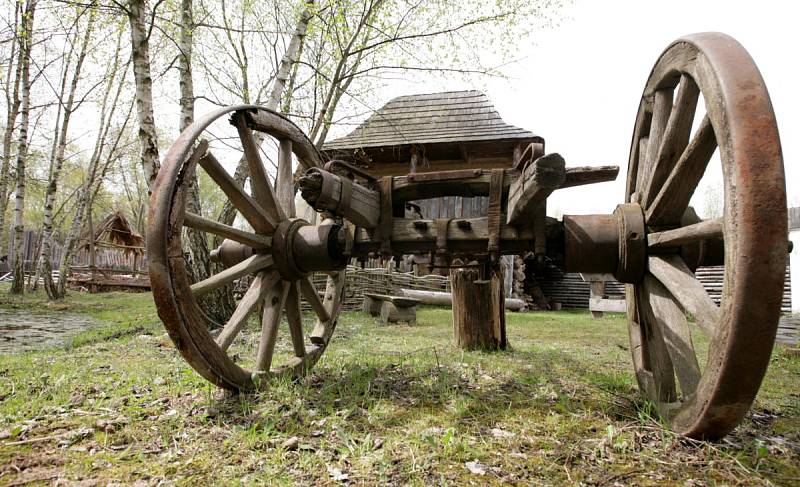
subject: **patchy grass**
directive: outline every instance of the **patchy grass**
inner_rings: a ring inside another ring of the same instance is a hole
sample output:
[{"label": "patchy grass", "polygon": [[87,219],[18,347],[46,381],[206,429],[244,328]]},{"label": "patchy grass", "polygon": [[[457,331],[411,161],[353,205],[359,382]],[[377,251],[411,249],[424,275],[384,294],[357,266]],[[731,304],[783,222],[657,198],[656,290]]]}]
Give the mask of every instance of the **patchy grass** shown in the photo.
[{"label": "patchy grass", "polygon": [[[638,395],[630,363],[625,323],[619,315],[590,320],[588,313],[567,312],[508,314],[509,353],[463,352],[451,346],[450,310],[421,309],[415,326],[382,326],[362,313],[344,313],[331,346],[310,377],[298,383],[280,382],[259,395],[229,395],[207,384],[184,363],[162,331],[148,295],[115,293],[98,295],[74,294],[61,306],[109,324],[78,336],[68,348],[0,356],[0,484],[63,479],[104,485],[111,482],[155,484],[163,480],[180,484],[394,484],[642,484],[646,485],[795,484],[800,482],[800,358],[777,349],[760,396],[744,423],[724,441],[713,443],[687,441],[664,430]],[[41,296],[11,298],[2,293],[0,305],[52,313]]]}]

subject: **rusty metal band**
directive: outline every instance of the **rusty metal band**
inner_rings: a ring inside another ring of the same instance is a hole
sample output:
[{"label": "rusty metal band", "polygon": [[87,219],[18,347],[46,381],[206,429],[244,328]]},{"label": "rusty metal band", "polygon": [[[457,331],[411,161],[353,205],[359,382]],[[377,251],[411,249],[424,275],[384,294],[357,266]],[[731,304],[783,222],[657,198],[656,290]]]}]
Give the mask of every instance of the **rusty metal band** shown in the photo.
[{"label": "rusty metal band", "polygon": [[381,256],[388,259],[391,255],[391,238],[393,222],[393,205],[392,201],[393,177],[385,177],[380,179],[379,183],[381,195],[380,218],[378,229],[378,233],[381,244]]},{"label": "rusty metal band", "polygon": [[647,245],[646,232],[643,212],[640,206],[634,203],[619,204],[614,212],[617,222],[619,231],[618,246],[618,266],[614,275],[619,282],[628,283],[636,283],[641,281],[644,276],[647,265]]},{"label": "rusty metal band", "polygon": [[284,280],[296,280],[307,274],[297,267],[293,253],[293,241],[297,228],[308,224],[309,223],[301,219],[287,219],[279,224],[273,236],[273,243],[272,254],[275,268]]},{"label": "rusty metal band", "polygon": [[352,195],[353,183],[348,179],[344,177],[340,177],[341,186],[341,190],[340,197],[333,212],[343,211],[350,208]]},{"label": "rusty metal band", "polygon": [[497,168],[491,171],[487,220],[488,228],[488,243],[487,250],[491,256],[495,256],[499,255],[500,247],[500,236],[501,234],[500,227],[502,215],[502,200],[504,169]]}]

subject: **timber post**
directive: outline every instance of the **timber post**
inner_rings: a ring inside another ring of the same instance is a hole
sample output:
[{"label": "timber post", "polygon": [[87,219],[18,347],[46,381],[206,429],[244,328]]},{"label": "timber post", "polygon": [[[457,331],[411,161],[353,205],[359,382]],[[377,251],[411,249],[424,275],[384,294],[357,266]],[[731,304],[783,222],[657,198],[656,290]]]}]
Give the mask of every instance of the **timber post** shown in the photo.
[{"label": "timber post", "polygon": [[507,345],[505,322],[503,271],[502,266],[486,264],[480,268],[453,268],[450,273],[453,304],[453,323],[455,345],[466,350],[505,350]]}]

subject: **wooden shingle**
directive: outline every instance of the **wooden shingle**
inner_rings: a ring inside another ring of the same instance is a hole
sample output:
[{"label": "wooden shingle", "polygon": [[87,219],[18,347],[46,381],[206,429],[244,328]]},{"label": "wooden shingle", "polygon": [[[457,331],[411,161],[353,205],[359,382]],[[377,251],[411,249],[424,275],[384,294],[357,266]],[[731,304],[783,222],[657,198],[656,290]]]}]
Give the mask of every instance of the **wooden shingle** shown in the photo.
[{"label": "wooden shingle", "polygon": [[486,95],[478,91],[471,90],[402,96],[393,99],[374,113],[358,127],[345,136],[326,143],[323,149],[330,157],[363,162],[399,162],[408,158],[408,150],[411,146],[422,147],[434,158],[442,159],[455,158],[468,147],[480,157],[509,157],[516,145],[542,141],[542,139],[529,131],[505,123]]}]

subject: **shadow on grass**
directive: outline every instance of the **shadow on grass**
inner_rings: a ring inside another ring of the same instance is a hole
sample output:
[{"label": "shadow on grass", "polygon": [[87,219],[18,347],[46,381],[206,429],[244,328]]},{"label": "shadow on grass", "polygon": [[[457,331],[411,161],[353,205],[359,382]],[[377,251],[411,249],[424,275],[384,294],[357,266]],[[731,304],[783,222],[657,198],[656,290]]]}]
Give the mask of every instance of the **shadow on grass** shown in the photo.
[{"label": "shadow on grass", "polygon": [[[527,350],[495,353],[471,353],[474,362],[455,362],[451,354],[431,358],[416,364],[385,355],[346,359],[334,365],[318,366],[309,377],[297,382],[279,381],[267,392],[256,394],[231,394],[221,398],[213,405],[228,416],[228,423],[250,425],[252,411],[271,406],[284,413],[292,409],[316,411],[321,416],[344,415],[350,420],[353,416],[378,415],[380,427],[404,427],[418,419],[432,422],[441,421],[442,426],[475,425],[486,428],[519,414],[541,418],[553,412],[566,415],[577,415],[589,421],[602,417],[615,420],[649,420],[648,408],[633,386],[629,375],[597,371],[589,364],[561,351],[547,350]],[[513,367],[494,366],[491,362],[496,359],[515,362]],[[483,365],[481,359],[488,359],[489,365]],[[369,428],[371,424],[353,428]]]}]

